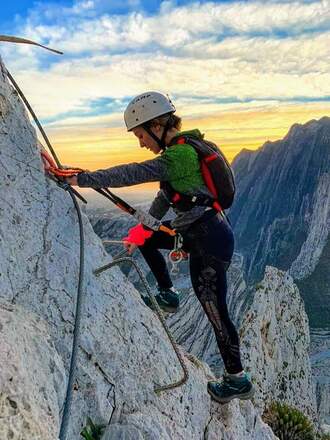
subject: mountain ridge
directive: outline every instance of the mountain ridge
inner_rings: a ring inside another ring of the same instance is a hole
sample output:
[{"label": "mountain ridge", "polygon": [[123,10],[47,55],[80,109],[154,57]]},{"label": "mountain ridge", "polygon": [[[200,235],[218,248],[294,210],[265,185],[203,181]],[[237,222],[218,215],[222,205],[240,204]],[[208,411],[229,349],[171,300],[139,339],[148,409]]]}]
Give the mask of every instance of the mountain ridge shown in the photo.
[{"label": "mountain ridge", "polygon": [[[229,213],[234,229],[236,240],[236,250],[244,255],[244,268],[248,283],[256,282],[262,278],[265,265],[271,265],[283,270],[289,270],[295,279],[303,280],[311,275],[323,250],[327,246],[329,225],[330,153],[330,118],[325,116],[320,119],[309,121],[305,124],[294,124],[283,139],[272,142],[267,142],[259,149],[250,153],[244,152],[236,157],[233,164],[237,185],[237,196]],[[313,316],[313,312],[309,307],[308,312],[314,326],[317,326]],[[330,320],[330,298],[326,308]],[[302,294],[305,298],[308,292],[302,288]],[[330,291],[330,286],[326,285],[326,292]]]}]

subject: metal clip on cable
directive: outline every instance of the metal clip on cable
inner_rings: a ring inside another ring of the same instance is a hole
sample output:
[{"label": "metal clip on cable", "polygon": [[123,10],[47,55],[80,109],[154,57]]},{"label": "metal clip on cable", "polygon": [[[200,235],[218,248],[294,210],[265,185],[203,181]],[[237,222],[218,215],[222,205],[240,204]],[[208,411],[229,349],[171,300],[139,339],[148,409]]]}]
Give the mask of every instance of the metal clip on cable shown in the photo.
[{"label": "metal clip on cable", "polygon": [[179,269],[178,264],[182,261],[184,257],[182,249],[183,241],[183,237],[178,232],[175,236],[174,241],[174,246],[173,250],[170,251],[168,255],[168,260],[169,262],[172,266],[170,272],[171,274],[176,275],[179,273]]}]

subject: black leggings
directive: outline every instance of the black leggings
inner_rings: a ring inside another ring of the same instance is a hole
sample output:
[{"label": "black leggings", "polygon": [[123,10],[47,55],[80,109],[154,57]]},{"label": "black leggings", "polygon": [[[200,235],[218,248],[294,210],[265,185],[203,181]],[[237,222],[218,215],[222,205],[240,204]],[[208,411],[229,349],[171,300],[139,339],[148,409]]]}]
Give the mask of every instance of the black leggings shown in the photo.
[{"label": "black leggings", "polygon": [[[190,273],[193,289],[213,327],[219,349],[225,365],[226,371],[232,375],[243,370],[240,357],[239,340],[237,332],[229,316],[226,302],[227,284],[226,273],[232,257],[234,246],[234,238],[231,228],[227,222],[220,214],[214,215],[213,211],[207,211],[201,221],[195,222],[186,232],[182,233],[183,239],[183,249],[189,253]],[[164,257],[158,249],[173,249],[175,239],[164,232],[158,231],[139,248],[156,279],[160,287],[172,287],[172,283]],[[164,222],[165,226],[170,226],[168,222]]]}]

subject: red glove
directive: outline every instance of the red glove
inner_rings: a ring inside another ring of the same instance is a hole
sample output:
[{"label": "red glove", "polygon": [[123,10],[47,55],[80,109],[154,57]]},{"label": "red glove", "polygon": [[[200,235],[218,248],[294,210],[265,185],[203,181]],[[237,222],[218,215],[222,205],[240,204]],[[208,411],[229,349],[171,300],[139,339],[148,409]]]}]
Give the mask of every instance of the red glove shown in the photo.
[{"label": "red glove", "polygon": [[145,242],[145,240],[151,237],[153,233],[153,231],[144,229],[142,224],[139,224],[134,227],[130,229],[127,237],[123,238],[123,241],[127,241],[127,242],[135,244],[139,246],[143,245]]}]

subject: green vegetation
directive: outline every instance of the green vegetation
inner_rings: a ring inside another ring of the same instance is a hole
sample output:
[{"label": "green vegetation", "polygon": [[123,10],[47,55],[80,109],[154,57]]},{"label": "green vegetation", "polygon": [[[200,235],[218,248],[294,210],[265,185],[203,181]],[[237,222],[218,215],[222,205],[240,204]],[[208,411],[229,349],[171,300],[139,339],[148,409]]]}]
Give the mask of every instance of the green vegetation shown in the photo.
[{"label": "green vegetation", "polygon": [[314,432],[314,428],[312,422],[299,410],[284,403],[274,401],[264,413],[263,416],[264,421],[271,427],[275,435],[279,437],[280,440],[316,440],[316,436]]},{"label": "green vegetation", "polygon": [[81,435],[85,440],[100,440],[102,435],[105,428],[105,425],[95,425],[90,418],[88,418],[86,427],[82,430]]}]

